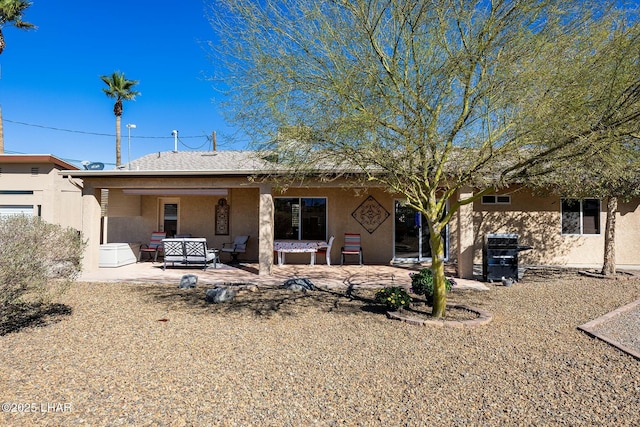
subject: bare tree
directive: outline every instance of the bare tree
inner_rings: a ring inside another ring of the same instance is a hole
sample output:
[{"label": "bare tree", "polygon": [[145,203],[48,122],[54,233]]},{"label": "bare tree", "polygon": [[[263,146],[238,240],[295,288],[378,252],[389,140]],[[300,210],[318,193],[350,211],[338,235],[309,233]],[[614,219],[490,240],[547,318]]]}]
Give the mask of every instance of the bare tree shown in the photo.
[{"label": "bare tree", "polygon": [[[617,10],[586,1],[540,0],[487,1],[423,0],[406,1],[336,0],[332,1],[290,0],[257,2],[250,0],[218,0],[211,5],[211,23],[218,36],[213,46],[217,68],[232,90],[232,116],[259,140],[266,141],[260,148],[279,151],[281,160],[300,173],[320,173],[318,166],[336,165],[332,177],[346,170],[406,197],[408,204],[425,216],[429,232],[434,276],[434,317],[445,314],[444,242],[440,234],[459,208],[496,189],[552,169],[560,162],[583,155],[588,147],[595,149],[606,138],[636,125],[640,110],[637,93],[619,105],[603,106],[593,102],[600,94],[583,97],[581,78],[594,79],[599,67],[592,59],[609,42]],[[282,128],[310,129],[296,144],[282,144],[277,132]],[[597,109],[587,117],[558,116],[557,111],[586,111],[579,104],[589,104]],[[472,197],[460,198],[460,189],[475,188]]]}]

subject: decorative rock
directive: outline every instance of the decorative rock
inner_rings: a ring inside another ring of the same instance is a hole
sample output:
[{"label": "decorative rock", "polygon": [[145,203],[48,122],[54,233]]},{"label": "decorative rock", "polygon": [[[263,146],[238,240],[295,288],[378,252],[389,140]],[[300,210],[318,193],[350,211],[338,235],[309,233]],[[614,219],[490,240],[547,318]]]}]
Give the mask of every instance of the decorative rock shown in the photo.
[{"label": "decorative rock", "polygon": [[232,301],[236,294],[236,291],[226,288],[213,288],[207,290],[205,297],[207,302],[212,303],[223,303]]},{"label": "decorative rock", "polygon": [[300,291],[305,292],[309,290],[313,290],[316,289],[312,282],[307,278],[292,278],[294,279],[289,279],[284,282],[282,286],[283,288],[294,291]]},{"label": "decorative rock", "polygon": [[195,288],[199,277],[193,274],[186,274],[184,275],[183,275],[180,281],[179,287],[180,289],[184,289]]}]

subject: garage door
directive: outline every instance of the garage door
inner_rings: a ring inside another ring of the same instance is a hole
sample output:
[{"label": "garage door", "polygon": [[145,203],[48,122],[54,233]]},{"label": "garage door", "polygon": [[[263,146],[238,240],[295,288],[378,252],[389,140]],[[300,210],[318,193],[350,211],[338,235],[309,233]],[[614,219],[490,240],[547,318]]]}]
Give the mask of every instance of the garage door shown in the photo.
[{"label": "garage door", "polygon": [[21,214],[32,216],[34,212],[34,207],[31,205],[0,205],[0,217]]}]

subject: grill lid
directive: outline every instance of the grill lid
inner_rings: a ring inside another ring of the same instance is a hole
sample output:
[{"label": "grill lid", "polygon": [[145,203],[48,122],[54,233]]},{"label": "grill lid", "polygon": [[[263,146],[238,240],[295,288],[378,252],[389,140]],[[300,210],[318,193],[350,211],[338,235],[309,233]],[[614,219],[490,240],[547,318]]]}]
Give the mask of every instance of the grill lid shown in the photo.
[{"label": "grill lid", "polygon": [[486,234],[486,243],[487,247],[492,248],[516,248],[518,245],[518,234],[510,234],[504,233],[502,234],[498,233]]}]

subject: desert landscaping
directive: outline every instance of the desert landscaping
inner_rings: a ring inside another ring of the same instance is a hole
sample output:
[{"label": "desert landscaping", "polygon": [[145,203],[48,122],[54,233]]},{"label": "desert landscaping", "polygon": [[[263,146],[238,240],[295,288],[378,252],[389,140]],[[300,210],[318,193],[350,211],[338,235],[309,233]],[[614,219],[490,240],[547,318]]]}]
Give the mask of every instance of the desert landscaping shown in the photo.
[{"label": "desert landscaping", "polygon": [[640,280],[604,280],[571,273],[530,274],[511,287],[487,283],[488,291],[453,290],[448,301],[473,306],[492,313],[492,322],[481,326],[458,328],[414,325],[388,318],[373,302],[373,288],[354,286],[350,298],[336,286],[302,293],[267,287],[240,292],[230,304],[208,304],[204,298],[206,286],[179,290],[174,283],[76,283],[44,316],[6,325],[0,337],[0,361],[4,368],[0,380],[3,401],[15,405],[0,418],[2,425],[222,425],[235,426],[268,425],[414,425],[637,425],[640,421],[640,383],[637,359],[577,329],[581,325],[639,298]]}]

